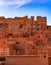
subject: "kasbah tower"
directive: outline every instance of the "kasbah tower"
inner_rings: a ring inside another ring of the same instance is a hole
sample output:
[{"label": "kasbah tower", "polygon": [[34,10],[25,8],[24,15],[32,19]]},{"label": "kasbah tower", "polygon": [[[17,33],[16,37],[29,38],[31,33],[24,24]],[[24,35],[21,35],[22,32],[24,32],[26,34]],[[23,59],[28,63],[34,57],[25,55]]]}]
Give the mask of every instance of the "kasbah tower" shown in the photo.
[{"label": "kasbah tower", "polygon": [[32,65],[51,65],[51,26],[47,25],[47,18],[46,17],[38,16],[37,15],[36,19],[35,21],[34,16],[31,16],[29,19],[28,16],[19,17],[11,18],[6,18],[2,16],[0,16],[0,65],[29,65],[27,64]]}]

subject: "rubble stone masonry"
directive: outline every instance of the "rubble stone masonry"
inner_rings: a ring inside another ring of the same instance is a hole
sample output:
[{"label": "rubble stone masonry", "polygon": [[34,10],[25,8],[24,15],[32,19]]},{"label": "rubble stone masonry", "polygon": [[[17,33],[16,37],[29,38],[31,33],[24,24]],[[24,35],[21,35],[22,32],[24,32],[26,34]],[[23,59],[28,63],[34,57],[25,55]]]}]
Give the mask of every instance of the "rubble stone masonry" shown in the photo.
[{"label": "rubble stone masonry", "polygon": [[[37,16],[35,21],[34,17],[35,18],[34,16],[31,16],[29,19],[28,16],[19,17],[11,18],[6,18],[2,16],[0,16],[0,57],[5,57],[6,59],[6,65],[15,65],[13,64],[17,65],[17,64],[14,63],[18,63],[18,65],[25,65],[29,65],[27,64],[31,65],[31,63],[29,63],[31,60],[32,64],[33,65],[38,65],[39,62],[39,65],[46,65],[44,64],[48,65],[48,62],[50,65],[49,61],[51,60],[48,61],[49,58],[51,58],[51,26],[49,25],[47,25],[47,18],[45,17]],[[26,64],[23,63],[24,61],[25,63]],[[33,58],[32,56],[33,54]],[[34,64],[33,62],[34,60]],[[13,60],[14,59],[16,60]]]}]

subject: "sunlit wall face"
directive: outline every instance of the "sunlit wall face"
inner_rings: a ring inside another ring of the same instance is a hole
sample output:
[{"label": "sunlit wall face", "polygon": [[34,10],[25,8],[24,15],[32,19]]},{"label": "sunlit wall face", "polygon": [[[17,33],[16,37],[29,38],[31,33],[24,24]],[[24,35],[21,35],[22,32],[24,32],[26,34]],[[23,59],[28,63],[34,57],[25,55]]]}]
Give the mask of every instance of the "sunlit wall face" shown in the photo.
[{"label": "sunlit wall face", "polygon": [[26,16],[24,15],[33,16],[40,16],[38,15],[42,16],[46,16],[47,18],[48,23],[47,21],[48,25],[51,25],[51,0],[0,0],[0,16],[10,17],[21,16]]}]

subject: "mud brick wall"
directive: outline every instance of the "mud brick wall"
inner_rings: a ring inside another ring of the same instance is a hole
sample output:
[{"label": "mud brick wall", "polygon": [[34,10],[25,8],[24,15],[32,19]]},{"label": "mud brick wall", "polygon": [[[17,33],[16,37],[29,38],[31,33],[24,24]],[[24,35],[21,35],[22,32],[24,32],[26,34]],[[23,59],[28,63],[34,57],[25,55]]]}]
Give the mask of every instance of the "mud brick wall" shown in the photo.
[{"label": "mud brick wall", "polygon": [[48,58],[46,56],[46,58],[43,56],[32,56],[34,55],[30,56],[32,55],[28,56],[23,56],[19,55],[21,56],[7,56],[6,59],[6,65],[48,65]]}]

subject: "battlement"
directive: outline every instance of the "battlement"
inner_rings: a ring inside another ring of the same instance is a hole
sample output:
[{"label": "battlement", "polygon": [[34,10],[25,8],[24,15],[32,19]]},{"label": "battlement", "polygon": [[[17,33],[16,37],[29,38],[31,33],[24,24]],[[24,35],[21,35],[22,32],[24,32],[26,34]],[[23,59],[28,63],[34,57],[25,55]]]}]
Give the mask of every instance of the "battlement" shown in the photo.
[{"label": "battlement", "polygon": [[[9,24],[9,23],[12,23],[12,24],[14,25],[14,24],[20,25],[21,24],[22,26],[31,25],[33,26],[35,25],[36,27],[38,27],[38,29],[40,29],[40,27],[39,26],[41,26],[41,28],[42,30],[46,30],[47,29],[47,17],[38,16],[36,17],[36,21],[34,16],[31,16],[30,18],[28,16],[23,16],[23,17],[5,18],[5,17],[0,17],[0,23],[6,23]],[[15,23],[13,24],[13,23]],[[10,26],[10,25],[9,26]]]},{"label": "battlement", "polygon": [[28,17],[28,16],[19,17],[9,18],[5,18],[4,16],[0,16],[0,20],[11,19],[17,19],[15,20],[22,19],[30,19],[30,20],[41,22],[46,22],[47,21],[47,17],[44,17],[38,16],[37,15],[36,20],[34,19],[35,17],[33,16],[32,16],[29,18]]}]

